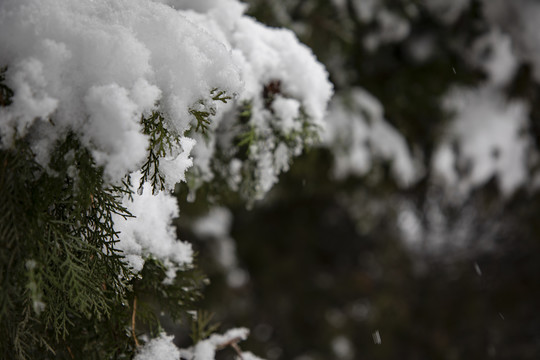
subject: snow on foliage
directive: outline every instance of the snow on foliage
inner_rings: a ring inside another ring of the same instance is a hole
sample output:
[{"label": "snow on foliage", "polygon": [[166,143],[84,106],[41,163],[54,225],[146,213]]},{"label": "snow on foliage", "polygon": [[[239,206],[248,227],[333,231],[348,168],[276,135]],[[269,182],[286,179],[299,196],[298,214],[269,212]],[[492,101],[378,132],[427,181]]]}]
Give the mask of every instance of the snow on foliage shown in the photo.
[{"label": "snow on foliage", "polygon": [[540,80],[540,36],[537,30],[538,19],[540,15],[540,5],[537,1],[525,0],[506,1],[502,0],[483,0],[483,11],[487,19],[491,21],[493,25],[507,32],[512,39],[514,53],[519,59],[533,64],[533,73],[536,80]]},{"label": "snow on foliage", "polygon": [[[191,180],[194,190],[204,182],[212,180],[216,171],[229,180],[230,188],[243,192],[247,199],[260,199],[276,181],[279,173],[287,170],[292,157],[298,154],[320,134],[327,103],[332,93],[325,69],[289,30],[268,28],[243,15],[245,6],[236,1],[106,1],[80,2],[63,0],[23,1],[7,0],[0,7],[0,64],[7,64],[6,83],[14,92],[13,105],[0,109],[0,139],[2,147],[9,148],[17,137],[27,136],[40,164],[46,167],[56,142],[68,132],[74,132],[90,151],[97,165],[103,167],[107,182],[117,184],[128,174],[137,172],[145,162],[150,139],[141,128],[141,118],[150,118],[156,111],[163,116],[163,127],[178,138],[163,153],[155,170],[162,180],[161,188],[171,190],[178,181],[185,181],[185,171],[193,165]],[[142,265],[137,256],[162,253],[163,248],[153,246],[142,230],[146,205],[155,200],[134,194],[133,206],[127,206],[138,214],[136,218],[118,222],[122,231],[120,247],[128,251],[136,270]],[[178,213],[167,206],[152,219],[163,218],[164,243],[170,243],[170,218]],[[193,130],[194,125],[203,126],[199,132]],[[217,146],[223,156],[214,156]],[[195,158],[194,165],[190,156],[192,149]],[[227,121],[221,121],[226,112]]]},{"label": "snow on foliage", "polygon": [[[500,190],[506,197],[512,195],[518,187],[531,185],[531,172],[538,160],[529,131],[531,124],[527,99],[508,99],[508,92],[521,64],[530,64],[535,79],[540,79],[540,51],[537,27],[540,6],[536,1],[522,0],[511,2],[500,0],[484,0],[480,8],[486,18],[484,30],[471,43],[455,43],[468,65],[487,75],[477,87],[452,87],[441,99],[441,106],[447,113],[450,119],[443,129],[430,162],[431,171],[427,172],[438,183],[442,183],[453,197],[463,199],[473,189],[485,184],[495,177]],[[335,156],[334,174],[338,179],[351,175],[362,176],[370,170],[375,159],[391,161],[393,174],[400,185],[408,186],[425,173],[416,164],[422,162],[422,156],[413,159],[403,136],[383,119],[381,105],[365,92],[352,88],[349,95],[342,91],[331,103],[326,142]],[[351,9],[362,23],[373,25],[362,37],[366,49],[376,49],[381,43],[402,42],[416,61],[420,64],[434,54],[435,43],[430,35],[409,34],[406,30],[418,15],[418,10],[425,11],[445,26],[451,26],[471,10],[471,0],[425,0],[406,6],[404,18],[394,14],[395,8],[381,0],[353,1]],[[369,106],[370,101],[378,106]],[[449,71],[457,72],[452,66]]]},{"label": "snow on foliage", "polygon": [[[199,140],[194,150],[195,162],[193,173],[200,175],[194,189],[203,184],[201,180],[210,180],[217,176],[222,179],[237,179],[229,182],[229,186],[234,192],[238,189],[247,200],[260,200],[277,181],[277,177],[282,171],[286,171],[292,158],[300,154],[305,147],[313,144],[321,134],[324,127],[323,120],[328,102],[332,94],[332,87],[325,69],[315,58],[310,49],[299,43],[291,31],[283,29],[272,29],[246,17],[241,17],[239,13],[235,25],[228,33],[227,46],[231,47],[235,59],[242,70],[241,75],[245,87],[236,100],[241,104],[239,117],[238,109],[231,109],[222,118],[215,121],[216,131],[219,137],[215,140],[202,140],[202,135],[196,135]],[[217,150],[221,156],[212,156]],[[220,26],[216,21],[212,27]],[[238,159],[245,159],[241,164]]]},{"label": "snow on foliage", "polygon": [[[215,358],[216,351],[243,340],[247,339],[249,334],[249,330],[245,328],[235,328],[229,330],[224,334],[213,334],[208,338],[199,342],[194,346],[187,349],[183,349],[180,351],[181,359],[190,360],[214,360]],[[242,358],[253,359],[258,359],[258,358],[248,353],[241,353]]]},{"label": "snow on foliage", "polygon": [[142,347],[134,358],[134,360],[180,360],[180,350],[174,345],[173,340],[174,336],[168,336],[163,333],[158,337],[154,338]]},{"label": "snow on foliage", "polygon": [[[156,257],[171,269],[167,280],[172,280],[176,270],[192,262],[191,246],[177,240],[170,221],[180,213],[176,202],[169,193],[179,181],[186,181],[194,192],[206,182],[215,180],[238,192],[248,201],[259,199],[276,183],[280,172],[288,170],[290,161],[320,137],[327,104],[332,94],[332,87],[325,69],[315,58],[310,49],[300,43],[290,30],[269,28],[244,15],[245,5],[236,0],[120,0],[112,2],[107,0],[5,0],[0,3],[0,68],[6,80],[2,83],[14,92],[9,105],[0,107],[0,149],[11,149],[21,137],[28,142],[38,164],[53,174],[49,166],[54,149],[70,133],[87,150],[96,166],[102,169],[105,186],[127,187],[128,191],[122,203],[135,217],[115,217],[115,228],[119,233],[118,248],[123,251],[135,274],[140,271],[147,257]],[[164,336],[150,342],[136,358],[177,358],[170,338]],[[207,359],[224,338],[211,337],[194,350],[198,359]]]},{"label": "snow on foliage", "polygon": [[[454,113],[455,117],[450,125],[445,139],[440,144],[434,158],[434,169],[450,186],[457,186],[458,193],[465,195],[473,188],[484,184],[493,177],[497,178],[500,189],[506,195],[511,195],[519,186],[524,184],[528,177],[527,158],[532,144],[530,139],[524,131],[528,123],[528,107],[524,102],[516,100],[505,100],[503,96],[495,90],[488,87],[469,90],[460,88],[450,92],[447,96],[444,103],[448,110]],[[452,147],[456,147],[458,151],[454,151]]]},{"label": "snow on foliage", "polygon": [[421,171],[415,163],[408,148],[406,141],[399,132],[384,119],[382,106],[376,99],[361,88],[355,88],[346,94],[336,96],[330,106],[324,144],[331,149],[334,155],[334,174],[336,178],[343,179],[350,175],[362,176],[368,173],[372,168],[375,159],[379,159],[390,163],[393,176],[400,185],[407,186],[413,183],[421,175]]},{"label": "snow on foliage", "polygon": [[[217,40],[183,14],[168,6],[150,1],[96,1],[91,3],[67,1],[29,1],[6,1],[2,3],[0,41],[4,45],[0,57],[0,64],[10,64],[6,82],[14,91],[13,107],[2,109],[2,122],[0,130],[3,145],[8,147],[14,135],[22,136],[28,132],[39,133],[40,157],[45,161],[49,158],[41,152],[49,150],[53,143],[68,130],[75,131],[92,151],[98,164],[103,166],[111,181],[116,181],[126,173],[137,170],[144,158],[147,140],[140,130],[140,118],[143,113],[152,110],[158,100],[160,109],[170,120],[168,125],[180,134],[189,128],[190,116],[187,109],[202,98],[207,97],[211,89],[216,87],[234,93],[241,89],[239,70],[232,59],[231,53]],[[38,120],[53,118],[54,123]]]},{"label": "snow on foliage", "polygon": [[243,269],[239,267],[237,257],[236,242],[230,235],[233,218],[232,212],[224,207],[213,207],[207,215],[196,220],[192,226],[194,233],[199,237],[203,239],[207,239],[211,241],[211,250],[216,261],[223,269],[226,275],[226,280],[228,285],[233,288],[237,288],[243,286],[249,278],[249,274]]},{"label": "snow on foliage", "polygon": [[452,24],[458,19],[461,14],[470,4],[470,0],[451,0],[453,1],[445,0],[424,0],[420,2],[431,12],[442,21],[448,24]]},{"label": "snow on foliage", "polygon": [[[123,204],[133,216],[125,219],[120,216],[115,216],[114,221],[116,228],[120,233],[118,248],[122,250],[134,272],[140,272],[144,264],[144,258],[152,256],[162,261],[169,268],[167,282],[173,279],[179,267],[191,264],[193,255],[191,244],[177,240],[176,230],[172,225],[172,220],[180,215],[176,198],[166,192],[161,192],[153,196],[149,184],[144,184],[144,191],[139,195],[132,194],[133,200],[127,194],[123,200]],[[138,178],[133,178],[138,185]]]},{"label": "snow on foliage", "polygon": [[[530,161],[535,153],[532,138],[528,133],[529,123],[529,106],[526,101],[518,99],[507,99],[505,88],[514,77],[518,66],[526,57],[516,49],[516,38],[503,31],[496,25],[473,43],[469,59],[472,64],[487,74],[486,80],[476,88],[453,87],[444,97],[442,105],[451,115],[452,119],[434,155],[432,166],[436,176],[443,179],[446,185],[460,197],[466,196],[473,188],[483,185],[492,178],[496,178],[501,192],[506,196],[512,195],[516,189],[528,183]],[[502,4],[493,2],[483,8],[495,20],[495,14],[502,10]],[[529,39],[525,31],[525,42]]]}]

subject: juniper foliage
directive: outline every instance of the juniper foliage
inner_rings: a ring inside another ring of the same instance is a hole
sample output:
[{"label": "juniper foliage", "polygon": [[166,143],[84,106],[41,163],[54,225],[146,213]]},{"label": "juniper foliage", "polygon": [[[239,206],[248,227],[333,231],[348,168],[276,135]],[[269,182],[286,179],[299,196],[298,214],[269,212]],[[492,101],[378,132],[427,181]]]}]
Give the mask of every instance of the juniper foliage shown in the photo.
[{"label": "juniper foliage", "polygon": [[155,194],[161,191],[165,190],[165,178],[159,171],[159,160],[167,155],[172,153],[175,147],[180,146],[179,136],[167,127],[163,114],[157,111],[153,111],[149,117],[142,116],[141,121],[143,128],[143,133],[149,136],[150,140],[147,150],[147,158],[141,169],[142,174],[139,186],[139,191],[142,191],[143,185],[147,182],[151,184],[152,188],[152,193]]},{"label": "juniper foliage", "polygon": [[[0,358],[8,359],[115,359],[132,357],[136,350],[139,334],[144,333],[157,334],[161,329],[159,313],[164,312],[173,320],[180,321],[201,297],[201,291],[207,279],[194,267],[179,269],[172,284],[166,283],[166,266],[157,259],[148,258],[143,269],[137,276],[128,265],[121,251],[117,249],[118,235],[113,222],[113,214],[126,218],[132,216],[122,204],[124,196],[132,196],[129,176],[118,186],[107,185],[103,179],[104,168],[97,166],[89,150],[82,145],[75,133],[71,132],[56,144],[47,167],[38,164],[27,138],[17,138],[12,147],[0,151],[0,256]],[[152,181],[154,191],[162,190],[162,180],[159,174],[159,159],[178,144],[178,139],[164,125],[162,115],[156,112],[149,118],[141,121],[151,140],[148,152],[147,180]],[[13,92],[0,81],[1,106],[8,106]],[[4,67],[0,79],[4,80]]]}]

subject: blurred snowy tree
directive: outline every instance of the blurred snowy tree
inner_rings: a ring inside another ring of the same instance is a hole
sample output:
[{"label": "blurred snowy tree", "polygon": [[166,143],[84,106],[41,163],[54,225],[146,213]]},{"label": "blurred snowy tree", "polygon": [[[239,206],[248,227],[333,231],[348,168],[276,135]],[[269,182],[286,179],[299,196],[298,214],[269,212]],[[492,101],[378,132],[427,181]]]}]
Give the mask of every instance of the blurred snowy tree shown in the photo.
[{"label": "blurred snowy tree", "polygon": [[[538,53],[540,41],[534,26],[540,19],[540,6],[536,1],[356,0],[327,1],[307,0],[285,1],[251,0],[248,12],[263,22],[292,29],[328,68],[336,93],[329,108],[322,146],[302,155],[263,201],[250,212],[232,198],[228,215],[214,209],[206,215],[208,203],[185,204],[182,232],[202,238],[196,246],[213,284],[207,291],[207,304],[221,308],[217,316],[224,324],[242,323],[254,330],[249,346],[270,359],[458,359],[462,358],[535,359],[539,353],[540,318],[534,310],[540,298],[538,256],[540,233],[535,220],[540,209],[538,189],[539,113]],[[219,231],[184,230],[203,214],[202,224],[214,224]],[[221,254],[226,248],[232,260],[224,261]],[[374,333],[379,334],[382,344],[374,343]]]}]

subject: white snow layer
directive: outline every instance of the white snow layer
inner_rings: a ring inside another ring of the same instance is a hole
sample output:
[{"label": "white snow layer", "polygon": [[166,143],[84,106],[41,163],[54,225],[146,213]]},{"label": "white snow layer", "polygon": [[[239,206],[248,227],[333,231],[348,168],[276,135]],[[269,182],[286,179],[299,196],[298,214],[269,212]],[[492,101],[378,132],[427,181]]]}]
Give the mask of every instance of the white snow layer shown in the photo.
[{"label": "white snow layer", "polygon": [[[233,57],[241,69],[241,76],[244,86],[237,99],[239,103],[249,104],[249,117],[248,128],[239,131],[252,132],[252,140],[249,145],[248,160],[239,166],[234,153],[239,150],[233,140],[242,125],[237,122],[238,115],[235,111],[224,119],[218,118],[214,123],[222,136],[218,141],[198,141],[193,153],[195,158],[194,172],[201,174],[203,178],[212,179],[218,171],[222,178],[229,179],[240,177],[237,181],[230,181],[230,187],[235,191],[243,179],[239,175],[243,173],[253,174],[253,180],[254,199],[261,199],[277,181],[279,173],[288,170],[289,163],[294,156],[298,156],[306,145],[311,145],[312,138],[302,133],[302,129],[310,128],[316,136],[320,136],[325,125],[323,120],[328,102],[333,92],[326,70],[317,60],[309,48],[302,44],[290,30],[267,27],[248,17],[238,17],[224,40],[227,46],[231,48]],[[226,159],[224,163],[212,163],[214,154],[219,147],[219,154]]]},{"label": "white snow layer", "polygon": [[508,33],[512,39],[512,43],[515,48],[515,52],[520,60],[531,64],[533,68],[533,74],[536,80],[540,80],[540,34],[538,31],[538,20],[540,16],[540,2],[533,0],[516,0],[512,1],[500,0],[482,0],[482,9],[486,16],[495,26],[499,27]]},{"label": "white snow layer", "polygon": [[[106,185],[117,184],[129,173],[138,185],[139,172],[146,158],[150,139],[143,132],[141,118],[158,111],[164,118],[164,127],[181,139],[159,161],[159,175],[164,178],[166,191],[153,196],[149,184],[143,184],[143,193],[124,198],[123,205],[136,217],[126,219],[115,217],[115,229],[119,231],[119,246],[135,273],[141,270],[147,257],[157,257],[170,267],[167,282],[173,279],[175,271],[192,262],[191,245],[177,240],[172,222],[179,212],[175,199],[168,193],[178,181],[186,181],[185,172],[191,166],[196,182],[210,181],[218,169],[235,192],[243,189],[243,176],[256,173],[246,181],[256,198],[261,198],[277,180],[278,173],[288,170],[290,161],[321,132],[327,105],[333,90],[326,71],[308,48],[300,43],[291,31],[267,27],[244,15],[245,5],[237,0],[1,0],[0,5],[0,68],[7,67],[5,84],[14,91],[11,105],[0,109],[0,148],[10,148],[17,138],[27,137],[39,164],[47,169],[51,151],[71,131],[91,153],[97,165],[103,168]],[[232,152],[235,139],[239,134],[235,127],[239,111],[246,103],[250,106],[248,128],[252,132],[247,161]],[[169,337],[163,336],[150,342],[137,356],[137,360],[179,358]],[[191,110],[206,111],[214,115],[204,137],[193,130],[195,119]],[[197,360],[209,359],[217,343],[227,339],[214,336],[196,346]],[[214,153],[219,144],[233,145],[219,153],[225,159],[216,166]],[[218,94],[229,97],[226,105],[217,98]],[[226,118],[233,123],[220,128]],[[247,331],[241,334],[225,335],[246,337]],[[246,352],[245,359],[257,359]]]},{"label": "white snow layer", "polygon": [[[259,199],[277,182],[277,177],[313,138],[301,134],[301,129],[310,128],[315,136],[324,128],[323,120],[332,89],[326,70],[315,58],[311,50],[299,42],[290,30],[269,28],[244,15],[245,6],[238,1],[122,0],[111,2],[106,0],[86,1],[60,0],[5,0],[0,5],[0,65],[9,65],[5,83],[14,90],[13,105],[0,109],[0,147],[10,147],[15,138],[29,134],[35,136],[32,146],[40,165],[47,166],[52,146],[69,131],[74,131],[92,154],[98,166],[103,166],[107,182],[118,183],[126,174],[139,170],[145,158],[149,138],[141,132],[140,118],[155,109],[164,115],[167,128],[181,136],[196,122],[189,109],[214,113],[207,142],[198,133],[190,135],[197,143],[184,140],[182,145],[169,153],[160,163],[167,189],[171,190],[176,182],[184,180],[185,163],[192,149],[195,157],[194,172],[201,175],[200,182],[213,180],[214,172],[211,162],[216,144],[215,133],[225,112],[232,111],[237,116],[230,103],[251,105],[250,127],[255,135],[249,158],[250,170],[238,173],[255,173],[255,198]],[[216,89],[233,98],[227,105],[212,98]],[[265,98],[263,88],[275,83],[275,92]],[[234,159],[228,157],[218,168],[223,171]]]},{"label": "white snow layer", "polygon": [[168,336],[163,333],[159,336],[151,340],[146,344],[140,348],[138,352],[134,358],[134,360],[180,360],[180,350],[174,345],[173,340],[174,336]]},{"label": "white snow layer", "polygon": [[[169,192],[179,181],[185,181],[185,171],[193,166],[199,181],[211,181],[214,176],[212,162],[216,144],[236,136],[216,131],[225,111],[238,118],[235,108],[246,102],[251,103],[250,125],[256,134],[250,149],[251,173],[256,172],[254,187],[259,199],[271,188],[280,172],[288,170],[290,160],[302,150],[304,142],[297,133],[308,124],[319,132],[323,127],[323,119],[332,90],[326,71],[307,47],[301,44],[291,31],[267,27],[243,15],[245,5],[235,0],[220,1],[156,0],[81,1],[67,0],[5,0],[0,3],[0,66],[7,65],[6,83],[14,92],[12,105],[0,108],[0,147],[9,148],[16,138],[28,135],[38,162],[46,168],[51,150],[70,131],[75,133],[83,145],[89,149],[97,165],[103,167],[106,182],[116,184],[128,174],[134,174],[142,167],[150,140],[142,132],[141,117],[158,110],[163,115],[167,129],[180,137],[180,142],[159,161],[159,171]],[[124,204],[137,218],[116,219],[121,233],[119,247],[126,252],[134,269],[141,269],[142,257],[152,255],[179,265],[189,263],[190,252],[183,243],[175,242],[170,222],[179,212],[166,193],[151,197],[147,191]],[[231,187],[238,191],[245,164],[232,156],[221,166]],[[205,137],[190,130],[195,122],[191,108],[216,114]],[[278,84],[270,108],[262,90],[271,83]],[[231,97],[227,105],[214,98],[218,90]],[[277,141],[278,134],[290,136],[288,143]]]},{"label": "white snow layer", "polygon": [[[249,334],[249,330],[245,328],[233,328],[222,334],[213,334],[206,339],[200,341],[192,347],[185,349],[178,349],[173,342],[173,336],[167,336],[164,332],[158,337],[151,340],[139,349],[137,354],[133,360],[214,360],[217,351],[225,348],[231,345],[247,339]],[[263,360],[249,352],[241,352],[241,357],[245,360]]]},{"label": "white snow layer", "polygon": [[342,179],[350,175],[363,176],[371,170],[374,160],[379,159],[390,163],[393,176],[399,185],[404,186],[410,185],[422,175],[422,171],[414,161],[405,140],[397,130],[385,121],[382,106],[375,98],[361,88],[355,88],[348,94],[336,96],[331,103],[329,111],[327,129],[324,140],[325,144],[334,154],[334,174],[336,178]]},{"label": "white snow layer", "polygon": [[247,271],[238,266],[236,243],[234,239],[230,236],[233,218],[231,211],[224,207],[213,207],[206,216],[196,220],[192,226],[194,233],[201,238],[211,240],[211,250],[214,257],[217,262],[223,269],[226,275],[226,279],[229,286],[233,288],[237,288],[245,285],[249,278]]},{"label": "white snow layer", "polygon": [[[121,250],[135,273],[141,271],[144,264],[144,258],[152,256],[164,262],[169,268],[166,281],[171,281],[175,276],[177,270],[184,266],[191,264],[193,255],[191,244],[177,240],[176,231],[172,224],[173,219],[179,216],[179,211],[176,198],[167,192],[161,192],[153,196],[150,184],[144,184],[143,192],[139,194],[135,192],[132,196],[132,200],[126,195],[122,204],[134,217],[124,218],[115,214],[113,219],[115,228],[119,233],[119,241],[117,248]],[[131,181],[138,186],[141,174],[134,174]]]},{"label": "white snow layer", "polygon": [[421,3],[423,5],[436,16],[442,21],[448,24],[454,23],[459,17],[465,9],[469,6],[470,0],[422,0]]},{"label": "white snow layer", "polygon": [[[213,334],[208,338],[199,342],[192,347],[187,349],[181,349],[180,354],[182,359],[191,360],[214,360],[215,358],[216,351],[224,348],[234,342],[235,343],[247,339],[249,334],[249,330],[245,328],[235,328],[229,330],[224,334]],[[260,359],[249,353],[242,353],[242,357],[246,359],[251,359],[255,360]]]},{"label": "white snow layer", "polygon": [[[148,140],[140,131],[140,115],[153,108],[158,100],[160,108],[170,121],[170,126],[181,134],[189,128],[190,116],[187,110],[200,99],[208,96],[212,88],[219,88],[232,94],[241,90],[240,72],[229,49],[200,24],[193,22],[186,13],[160,3],[146,0],[121,0],[113,2],[100,0],[90,2],[66,0],[5,0],[0,6],[0,64],[8,64],[7,83],[15,92],[12,106],[0,109],[0,132],[2,146],[9,146],[15,135],[24,135],[41,119],[53,118],[54,124],[41,121],[39,132],[42,149],[50,149],[54,141],[68,130],[76,132],[84,144],[91,149],[98,165],[102,165],[109,180],[114,181],[141,166]],[[38,159],[48,160],[47,154],[38,154]]]},{"label": "white snow layer", "polygon": [[528,124],[528,107],[524,102],[517,100],[508,100],[495,89],[488,86],[475,89],[455,88],[446,95],[444,106],[455,115],[448,129],[445,138],[440,144],[434,156],[433,165],[434,171],[449,185],[465,195],[476,186],[482,185],[495,176],[502,194],[510,195],[521,185],[525,183],[528,177],[527,158],[531,144],[531,140],[524,130]]}]

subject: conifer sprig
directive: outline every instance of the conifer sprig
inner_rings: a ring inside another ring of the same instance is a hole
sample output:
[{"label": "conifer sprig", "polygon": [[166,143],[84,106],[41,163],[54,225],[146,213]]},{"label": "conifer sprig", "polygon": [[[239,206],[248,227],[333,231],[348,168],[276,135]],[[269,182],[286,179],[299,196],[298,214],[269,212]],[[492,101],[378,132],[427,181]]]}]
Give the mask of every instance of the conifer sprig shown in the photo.
[{"label": "conifer sprig", "polygon": [[214,314],[203,310],[199,310],[193,315],[191,323],[191,332],[190,336],[192,339],[194,344],[209,337],[213,333],[217,331],[221,323],[214,323],[212,322]]},{"label": "conifer sprig", "polygon": [[[208,104],[206,100],[201,100],[197,103],[196,107],[192,107],[189,109],[189,113],[194,116],[197,122],[195,129],[195,131],[201,131],[204,135],[208,129],[208,128],[211,123],[211,117],[216,115],[216,108],[214,104]],[[210,91],[211,99],[214,102],[221,101],[222,103],[226,103],[233,98],[227,95],[226,91],[220,90],[218,88],[214,88]]]},{"label": "conifer sprig", "polygon": [[147,117],[142,116],[141,121],[143,128],[143,133],[149,136],[150,140],[147,150],[147,158],[141,169],[142,176],[139,185],[139,192],[142,192],[143,186],[146,182],[150,183],[152,187],[152,193],[155,194],[165,189],[165,178],[159,171],[159,165],[160,159],[173,152],[176,147],[180,146],[180,137],[172,131],[168,129],[163,116],[159,111],[152,111],[151,115]]},{"label": "conifer sprig", "polygon": [[[131,216],[123,206],[118,192],[105,186],[103,182],[103,169],[96,166],[89,151],[82,147],[74,135],[70,134],[57,147],[51,158],[48,171],[36,163],[32,152],[24,139],[17,140],[14,148],[0,151],[1,166],[0,171],[0,245],[0,280],[3,290],[0,295],[0,354],[6,358],[12,358],[14,348],[18,358],[33,358],[32,353],[41,347],[56,348],[69,334],[78,319],[101,319],[109,317],[114,304],[125,299],[129,279],[132,275],[122,255],[114,246],[118,240],[112,219],[113,214]],[[73,176],[73,166],[78,174]]]}]

